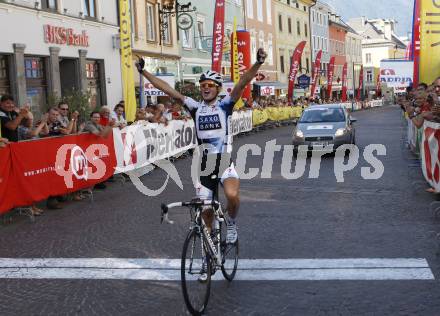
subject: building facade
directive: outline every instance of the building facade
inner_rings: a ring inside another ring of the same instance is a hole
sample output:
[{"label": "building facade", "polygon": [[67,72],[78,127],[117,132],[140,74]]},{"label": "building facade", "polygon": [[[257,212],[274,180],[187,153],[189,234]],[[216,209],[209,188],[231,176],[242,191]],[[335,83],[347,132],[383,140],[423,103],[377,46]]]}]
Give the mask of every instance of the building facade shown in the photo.
[{"label": "building facade", "polygon": [[251,40],[250,46],[251,48],[251,61],[253,64],[256,60],[256,53],[259,48],[263,48],[267,52],[268,56],[264,65],[260,69],[260,74],[263,79],[259,82],[254,82],[254,93],[258,95],[262,92],[259,90],[260,84],[269,85],[276,88],[282,88],[277,81],[278,81],[276,58],[276,52],[275,13],[272,4],[272,0],[246,0],[245,5],[246,26],[248,31],[250,32]]},{"label": "building facade", "polygon": [[114,105],[122,99],[122,91],[118,34],[118,10],[115,1],[110,5],[102,0],[63,0],[49,1],[39,0],[35,1],[16,0],[0,2],[0,25],[3,30],[0,43],[0,94],[10,93],[19,105],[29,102],[32,112],[39,114],[46,110],[48,101],[51,96],[61,97],[74,88],[91,93],[90,104],[92,108],[105,104]]},{"label": "building facade", "polygon": [[398,37],[395,33],[395,27],[396,21],[389,19],[368,19],[364,17],[357,18],[349,19],[348,23],[362,38],[362,62],[364,66],[364,91],[370,98],[373,97],[377,87],[377,82],[380,69],[380,64],[381,60],[390,59],[397,59],[405,57],[406,46]]},{"label": "building facade", "polygon": [[343,22],[339,15],[334,14],[336,13],[331,13],[329,16],[329,34],[330,56],[335,58],[334,71],[332,87],[332,96],[325,96],[325,98],[337,99],[341,99],[342,85],[342,77],[343,67],[346,61],[346,53],[345,48],[346,34],[348,31],[348,25]]},{"label": "building facade", "polygon": [[[177,82],[180,78],[180,51],[177,33],[176,19],[169,15],[161,15],[162,23],[159,20],[159,10],[163,9],[163,5],[165,1],[161,0],[156,1],[134,0],[132,2],[133,39],[133,64],[137,60],[137,56],[144,58],[147,71],[152,73],[172,76],[172,81]],[[133,67],[134,71],[136,89],[139,88],[141,78],[135,67]],[[157,100],[150,100],[146,102],[156,102]]]},{"label": "building facade", "polygon": [[357,91],[359,87],[359,76],[360,70],[362,63],[362,37],[355,31],[350,27],[346,35],[345,48],[346,61],[348,66],[347,81],[347,85],[349,98],[357,95]]},{"label": "building facade", "polygon": [[[316,1],[300,0],[296,2],[285,0],[278,0],[273,2],[275,11],[276,25],[275,24],[276,38],[277,76],[279,81],[287,86],[292,56],[297,45],[302,41],[306,41],[306,45],[304,49],[300,63],[300,68],[299,75],[304,74],[310,77],[312,66],[311,34],[310,23],[310,7]],[[307,89],[295,89],[295,96],[303,96],[307,93]]]},{"label": "building facade", "polygon": [[322,50],[321,66],[320,71],[318,84],[319,88],[319,92],[318,94],[323,96],[325,88],[327,81],[327,74],[328,66],[330,59],[329,30],[329,16],[333,9],[326,3],[321,1],[317,1],[316,5],[311,7],[310,13],[311,15],[311,30],[312,38],[311,36],[312,50],[312,65],[316,58],[317,53]]},{"label": "building facade", "polygon": [[[214,14],[213,9],[214,5],[214,1],[192,0],[190,5],[196,7],[197,11],[191,14],[193,18],[193,24],[191,28],[185,30],[181,29],[179,30],[181,62],[180,75],[179,79],[188,82],[198,83],[198,80],[202,72],[211,69],[212,35]],[[244,9],[242,0],[226,0],[225,15],[225,37],[223,53],[222,72],[226,79],[230,76],[230,38],[232,33],[234,18],[236,18],[237,24],[237,29],[241,30],[245,28],[244,13]]]}]

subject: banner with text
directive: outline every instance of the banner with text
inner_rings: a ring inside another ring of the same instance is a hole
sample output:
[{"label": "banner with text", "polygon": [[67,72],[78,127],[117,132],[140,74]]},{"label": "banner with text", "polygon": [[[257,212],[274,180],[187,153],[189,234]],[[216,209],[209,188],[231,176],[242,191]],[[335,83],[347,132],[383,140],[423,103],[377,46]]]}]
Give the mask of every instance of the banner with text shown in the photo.
[{"label": "banner with text", "polygon": [[114,145],[117,163],[116,173],[126,172],[144,167],[159,160],[177,155],[189,149],[196,147],[198,143],[196,134],[195,125],[193,120],[183,121],[185,120],[174,120],[169,122],[167,126],[155,123],[136,124],[129,126],[123,130],[113,129],[113,133]]}]

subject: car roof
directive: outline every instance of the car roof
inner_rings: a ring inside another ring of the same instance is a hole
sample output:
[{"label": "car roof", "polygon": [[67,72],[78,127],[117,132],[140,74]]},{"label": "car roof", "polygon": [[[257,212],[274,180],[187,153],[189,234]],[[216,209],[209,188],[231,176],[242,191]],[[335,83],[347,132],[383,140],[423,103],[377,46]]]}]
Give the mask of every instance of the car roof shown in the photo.
[{"label": "car roof", "polygon": [[343,108],[345,107],[341,104],[336,104],[337,103],[333,104],[326,104],[312,105],[305,109],[305,110],[312,109],[332,109],[339,108]]}]

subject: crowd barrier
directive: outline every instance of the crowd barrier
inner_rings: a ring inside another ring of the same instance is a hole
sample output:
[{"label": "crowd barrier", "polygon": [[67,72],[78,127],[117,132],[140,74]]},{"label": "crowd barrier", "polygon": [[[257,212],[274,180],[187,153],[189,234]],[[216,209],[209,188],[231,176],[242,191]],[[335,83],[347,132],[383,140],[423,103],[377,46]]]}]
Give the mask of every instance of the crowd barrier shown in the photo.
[{"label": "crowd barrier", "polygon": [[[13,143],[0,150],[0,215],[13,208],[27,206],[53,196],[63,195],[91,187],[106,180],[113,175],[119,173],[137,169],[166,158],[173,157],[197,146],[197,140],[194,121],[190,120],[186,121],[170,121],[167,127],[161,124],[138,122],[122,130],[115,128],[107,138],[103,138],[90,134],[82,134],[40,139],[29,141]],[[234,135],[253,130],[253,116],[251,110],[234,112],[231,119],[230,127]],[[284,114],[277,117],[283,118]]]},{"label": "crowd barrier", "polygon": [[440,192],[440,123],[433,122],[425,120],[422,128],[416,128],[410,119],[406,118],[407,124],[407,142],[410,150],[418,156],[421,162],[422,172],[425,179],[431,187],[435,189],[436,192]]},{"label": "crowd barrier", "polygon": [[[0,215],[13,208],[27,206],[53,196],[63,195],[91,187],[106,180],[114,174],[134,170],[163,159],[173,157],[197,146],[197,140],[194,121],[171,121],[167,126],[146,122],[132,125],[122,130],[115,128],[107,138],[103,138],[90,134],[82,134],[40,139],[29,141],[13,143],[0,150]],[[302,111],[301,107],[271,107],[263,109],[246,110],[234,112],[231,119],[231,128],[234,135],[250,131],[254,128],[268,122],[274,121],[278,122],[300,117]]]}]

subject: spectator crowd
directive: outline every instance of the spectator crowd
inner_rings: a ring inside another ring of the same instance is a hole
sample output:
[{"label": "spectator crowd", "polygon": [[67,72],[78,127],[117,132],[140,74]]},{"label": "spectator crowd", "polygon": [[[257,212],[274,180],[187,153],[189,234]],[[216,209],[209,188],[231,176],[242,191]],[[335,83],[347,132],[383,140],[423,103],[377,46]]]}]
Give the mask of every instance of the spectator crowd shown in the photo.
[{"label": "spectator crowd", "polygon": [[[406,116],[413,124],[418,129],[422,129],[425,120],[440,123],[440,76],[432,84],[420,83],[414,88],[408,87],[406,95],[399,97],[397,101]],[[431,187],[426,190],[429,192],[435,193],[436,191]]]},{"label": "spectator crowd", "polygon": [[[26,141],[46,137],[59,137],[81,133],[91,133],[99,137],[107,137],[111,132],[112,128],[123,128],[130,124],[142,124],[155,123],[167,125],[172,120],[191,120],[191,115],[183,105],[171,100],[142,108],[137,108],[134,122],[127,122],[124,113],[124,101],[120,101],[112,110],[109,106],[102,106],[98,109],[91,112],[88,120],[84,122],[80,121],[78,112],[70,109],[67,102],[61,102],[56,106],[50,108],[35,121],[29,104],[18,107],[11,96],[3,95],[0,99],[0,121],[1,125],[0,148],[7,146],[10,142]],[[304,97],[296,99],[293,103],[289,103],[285,97],[266,96],[248,100],[244,99],[244,109],[262,109],[270,107],[287,107],[291,106],[304,108],[312,104],[317,104],[321,103],[319,99],[308,99]],[[63,203],[70,199],[75,201],[79,201],[85,198],[84,191],[74,193],[67,196],[52,196],[47,199],[46,204],[47,209],[59,209],[63,207]],[[28,206],[34,216],[41,215],[44,211],[35,204]],[[95,184],[94,189],[106,189],[106,183]],[[112,182],[113,178],[107,180]]]}]

